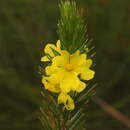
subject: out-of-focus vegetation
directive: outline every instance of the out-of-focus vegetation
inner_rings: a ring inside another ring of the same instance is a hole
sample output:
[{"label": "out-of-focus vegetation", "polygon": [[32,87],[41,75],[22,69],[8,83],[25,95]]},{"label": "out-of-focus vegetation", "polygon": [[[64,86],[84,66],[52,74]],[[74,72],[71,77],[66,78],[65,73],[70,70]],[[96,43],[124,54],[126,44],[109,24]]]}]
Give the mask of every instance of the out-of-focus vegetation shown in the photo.
[{"label": "out-of-focus vegetation", "polygon": [[[12,0],[1,0],[0,5],[0,78],[0,130],[5,130],[9,129],[12,130],[16,129],[33,130],[33,129],[42,130],[42,125],[38,119],[40,106],[42,98],[40,94],[41,86],[40,75],[38,74],[40,63],[41,52],[45,43],[54,42],[58,39],[56,32],[59,15],[58,4],[58,0],[53,1],[51,0]],[[93,43],[96,47],[97,54],[96,77],[98,84],[97,95],[98,95],[123,113],[130,117],[130,69],[130,19],[129,15],[130,9],[130,0],[81,0],[77,2],[79,6],[84,8],[84,15],[88,28],[88,34],[90,38],[93,38]],[[87,109],[88,113],[85,117],[89,119],[86,123],[89,130],[125,130],[129,129],[111,117],[91,101]]]}]

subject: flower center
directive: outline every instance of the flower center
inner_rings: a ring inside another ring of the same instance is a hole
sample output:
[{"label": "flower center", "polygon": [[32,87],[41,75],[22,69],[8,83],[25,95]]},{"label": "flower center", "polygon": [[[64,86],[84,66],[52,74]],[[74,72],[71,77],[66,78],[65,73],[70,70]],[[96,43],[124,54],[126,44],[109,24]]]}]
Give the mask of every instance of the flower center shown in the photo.
[{"label": "flower center", "polygon": [[67,64],[65,67],[66,70],[68,71],[72,71],[74,68],[75,67],[71,64]]}]

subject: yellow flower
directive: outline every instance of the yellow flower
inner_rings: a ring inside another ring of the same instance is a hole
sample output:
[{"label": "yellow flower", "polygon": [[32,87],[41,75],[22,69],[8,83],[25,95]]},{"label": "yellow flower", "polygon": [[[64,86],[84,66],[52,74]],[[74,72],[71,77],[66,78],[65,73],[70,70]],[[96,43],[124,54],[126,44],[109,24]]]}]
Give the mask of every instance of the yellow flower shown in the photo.
[{"label": "yellow flower", "polygon": [[67,110],[73,110],[75,107],[73,99],[68,95],[65,93],[61,93],[58,97],[58,104],[59,104],[63,103],[65,106]]},{"label": "yellow flower", "polygon": [[[45,89],[46,89],[52,92],[57,93],[59,94],[58,98],[58,102],[59,104],[63,103],[65,106],[67,110],[73,110],[75,107],[73,99],[69,95],[72,91],[80,93],[81,92],[86,88],[87,84],[82,81],[87,80],[91,80],[94,76],[95,72],[92,70],[90,68],[92,64],[92,60],[91,59],[87,59],[87,56],[84,52],[82,55],[78,49],[75,53],[71,54],[68,52],[64,50],[61,50],[61,47],[59,39],[55,47],[53,44],[47,44],[47,46],[45,48],[45,52],[46,56],[42,57],[42,59],[41,60],[45,62],[46,61],[50,61],[50,60],[47,55],[48,55],[52,58],[51,61],[51,65],[50,65],[45,68],[46,76],[45,75],[42,79],[42,83],[44,84]],[[59,55],[55,55],[53,51],[53,49],[59,53]]]},{"label": "yellow flower", "polygon": [[44,51],[46,56],[43,56],[41,59],[41,61],[46,62],[46,61],[50,61],[50,60],[47,55],[49,55],[52,59],[55,55],[53,51],[54,50],[58,52],[59,54],[61,50],[61,46],[60,41],[59,39],[56,44],[56,47],[54,44],[50,44],[50,43],[46,45]]},{"label": "yellow flower", "polygon": [[66,51],[61,51],[61,55],[59,56],[54,57],[52,61],[52,65],[47,67],[46,68],[46,73],[49,77],[48,80],[54,84],[59,84],[61,92],[66,93],[70,93],[68,92],[73,91],[80,92],[84,90],[86,86],[86,84],[79,79],[79,77],[83,80],[89,80],[93,78],[95,73],[95,72],[90,69],[90,67],[92,64],[92,60],[90,59],[85,59],[87,58],[86,54],[80,54],[80,51],[77,51],[73,54],[72,55],[70,54]]}]

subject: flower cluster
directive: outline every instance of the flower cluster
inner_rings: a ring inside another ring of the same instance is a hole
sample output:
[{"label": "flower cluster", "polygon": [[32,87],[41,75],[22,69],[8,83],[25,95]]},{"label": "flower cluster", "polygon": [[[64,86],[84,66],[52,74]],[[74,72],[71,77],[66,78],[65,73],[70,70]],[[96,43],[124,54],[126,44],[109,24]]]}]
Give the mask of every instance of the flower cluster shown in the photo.
[{"label": "flower cluster", "polygon": [[80,51],[78,49],[75,53],[71,54],[67,51],[62,49],[61,48],[60,40],[58,40],[56,44],[56,46],[53,44],[47,44],[44,50],[45,56],[41,58],[41,61],[45,62],[49,61],[50,63],[45,69],[45,71],[46,75],[42,77],[42,82],[44,85],[45,89],[46,89],[52,92],[59,94],[58,97],[58,102],[59,104],[63,103],[65,106],[67,110],[72,110],[75,108],[74,101],[72,95],[73,92],[81,93],[86,87],[88,85],[84,82],[83,81],[87,80],[87,81],[93,78],[95,73],[94,71],[90,69],[91,64],[92,66],[92,61],[91,59],[87,59],[87,55],[84,53],[80,53]]}]

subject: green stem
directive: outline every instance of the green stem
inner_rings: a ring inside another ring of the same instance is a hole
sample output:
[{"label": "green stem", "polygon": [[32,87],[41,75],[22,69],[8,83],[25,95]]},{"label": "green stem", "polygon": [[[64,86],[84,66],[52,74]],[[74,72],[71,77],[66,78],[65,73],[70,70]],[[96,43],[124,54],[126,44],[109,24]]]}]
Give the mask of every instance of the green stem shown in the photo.
[{"label": "green stem", "polygon": [[61,126],[61,130],[67,130],[65,126],[65,122],[63,116],[61,116],[61,121],[60,119]]}]

